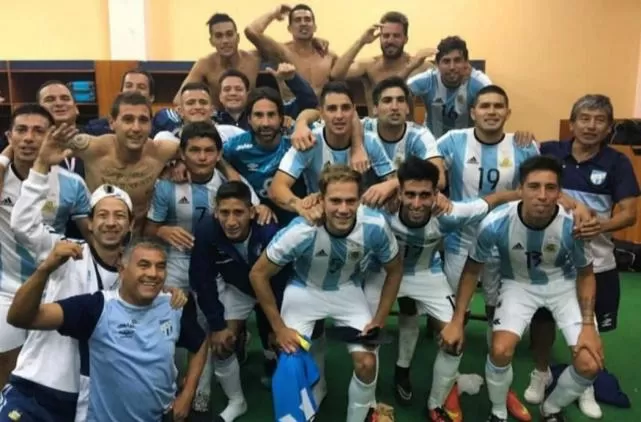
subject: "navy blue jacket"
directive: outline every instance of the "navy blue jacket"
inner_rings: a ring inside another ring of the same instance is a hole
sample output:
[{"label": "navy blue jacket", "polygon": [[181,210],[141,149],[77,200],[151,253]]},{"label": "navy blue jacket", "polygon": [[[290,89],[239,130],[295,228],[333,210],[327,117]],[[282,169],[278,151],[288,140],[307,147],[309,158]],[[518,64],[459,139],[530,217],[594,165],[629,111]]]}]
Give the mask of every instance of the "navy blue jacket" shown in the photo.
[{"label": "navy blue jacket", "polygon": [[[246,262],[226,236],[217,219],[213,218],[205,218],[197,226],[194,233],[195,239],[191,254],[189,277],[191,287],[197,293],[198,303],[208,322],[210,330],[214,332],[222,330],[226,327],[224,316],[224,307],[219,298],[216,279],[218,275],[222,276],[225,282],[232,285],[247,295],[255,297],[255,293],[248,277],[252,267],[279,229],[277,225],[272,223],[261,226],[253,221],[248,246],[248,262]],[[279,305],[282,300],[282,295],[291,270],[287,267],[272,279],[271,285]]]}]

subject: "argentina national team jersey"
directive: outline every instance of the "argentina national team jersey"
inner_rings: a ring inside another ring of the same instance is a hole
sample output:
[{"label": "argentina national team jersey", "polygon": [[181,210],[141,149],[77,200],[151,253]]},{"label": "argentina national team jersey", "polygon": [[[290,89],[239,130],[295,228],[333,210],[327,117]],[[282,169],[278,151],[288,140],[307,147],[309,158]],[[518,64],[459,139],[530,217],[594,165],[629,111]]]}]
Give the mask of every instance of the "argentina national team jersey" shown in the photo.
[{"label": "argentina national team jersey", "polygon": [[491,84],[490,78],[481,71],[474,69],[468,79],[456,88],[450,88],[443,84],[440,73],[438,69],[430,69],[418,74],[408,79],[407,84],[413,95],[421,98],[426,108],[425,124],[437,138],[454,129],[469,128],[472,124],[469,114],[469,109],[481,88]]},{"label": "argentina national team jersey", "polygon": [[[351,148],[349,147],[339,150],[334,149],[327,144],[324,133],[325,125],[313,128],[312,133],[316,140],[313,147],[305,151],[298,151],[292,147],[284,156],[278,169],[296,179],[303,175],[309,193],[315,193],[319,191],[319,181],[321,173],[325,165],[341,164],[350,165]],[[393,163],[388,157],[377,138],[369,132],[364,132],[363,145],[372,165],[374,171],[378,177],[383,178],[394,172]]]},{"label": "argentina national team jersey", "polygon": [[268,194],[270,185],[283,157],[291,147],[290,137],[285,136],[281,136],[280,141],[275,149],[267,149],[256,142],[252,133],[248,132],[231,138],[223,145],[223,158],[238,171],[242,176],[246,178],[259,197],[264,200],[269,198]]},{"label": "argentina national team jersey", "polygon": [[399,165],[409,157],[414,156],[424,160],[440,156],[436,144],[436,140],[429,130],[412,122],[405,123],[405,130],[402,136],[399,140],[392,142],[385,141],[381,139],[378,133],[378,119],[369,117],[365,117],[362,121],[364,131],[369,132],[379,139],[385,151],[387,156],[393,163],[395,169],[398,169]]},{"label": "argentina national team jersey", "polygon": [[[169,226],[178,226],[192,234],[198,222],[205,217],[212,215],[215,205],[215,196],[218,189],[227,180],[216,169],[211,179],[205,183],[175,183],[168,180],[158,180],[155,186],[151,204],[147,216],[150,221]],[[188,257],[190,253],[171,248],[170,257]],[[252,201],[256,206],[259,202],[252,189]]]},{"label": "argentina national team jersey", "polygon": [[298,285],[325,290],[338,290],[341,286],[349,284],[361,286],[364,281],[364,270],[373,259],[384,264],[395,258],[398,252],[398,244],[383,215],[375,210],[362,206],[358,208],[356,224],[350,233],[344,237],[337,237],[330,235],[324,226],[310,225],[303,217],[298,217],[276,235],[266,249],[266,256],[272,262],[281,267],[293,262],[294,274],[291,282]]},{"label": "argentina national team jersey", "polygon": [[[22,181],[15,171],[12,164],[5,170],[5,179],[0,198],[0,294],[13,296],[17,290],[35,270],[36,263],[32,254],[22,245],[17,242],[10,225],[11,213],[16,202],[21,194]],[[66,223],[71,218],[78,218],[87,217],[90,211],[89,192],[83,180],[77,175],[54,165],[51,170],[48,180],[48,190],[47,197],[42,209],[42,217],[44,223],[58,233],[64,233]]]},{"label": "argentina national team jersey", "polygon": [[[522,147],[516,144],[513,134],[505,134],[503,140],[496,144],[486,144],[478,140],[474,133],[474,128],[468,129],[452,130],[437,141],[437,147],[444,160],[447,171],[450,199],[454,201],[466,201],[488,195],[492,193],[516,189],[519,184],[519,167],[526,159],[539,154],[535,144],[526,147]],[[447,236],[445,244],[446,252],[464,254],[471,248],[474,231],[473,227],[469,227]]]},{"label": "argentina national team jersey", "polygon": [[501,280],[539,285],[563,282],[575,282],[578,270],[593,263],[588,244],[573,237],[574,217],[558,205],[557,213],[548,226],[540,230],[535,230],[524,224],[520,216],[521,201],[515,201],[501,206],[489,213],[480,224],[476,244],[470,256],[474,260],[481,263],[487,262],[492,256],[493,249],[498,247]]},{"label": "argentina national team jersey", "polygon": [[413,276],[419,274],[443,274],[441,258],[437,252],[444,235],[467,225],[476,225],[487,215],[489,207],[487,202],[481,198],[467,203],[456,202],[452,203],[452,209],[450,213],[431,219],[423,227],[409,227],[401,220],[399,212],[393,214],[385,213],[386,218],[398,242],[403,257],[404,275]]}]

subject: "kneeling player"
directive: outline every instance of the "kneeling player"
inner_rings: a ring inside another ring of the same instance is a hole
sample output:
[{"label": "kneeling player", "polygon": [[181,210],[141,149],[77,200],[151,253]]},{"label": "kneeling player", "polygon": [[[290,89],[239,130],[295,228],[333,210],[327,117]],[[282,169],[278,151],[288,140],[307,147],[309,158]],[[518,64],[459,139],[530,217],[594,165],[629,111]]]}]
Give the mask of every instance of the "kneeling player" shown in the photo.
[{"label": "kneeling player", "polygon": [[[402,274],[402,265],[397,242],[380,212],[360,206],[361,188],[361,175],[343,164],[325,167],[321,175],[319,184],[321,205],[325,216],[325,224],[321,226],[311,225],[301,217],[297,217],[274,238],[252,270],[251,281],[260,302],[276,334],[278,342],[285,352],[295,351],[299,345],[299,334],[309,338],[317,320],[332,317],[337,325],[351,327],[366,333],[377,327],[382,327],[396,297]],[[348,344],[354,365],[354,374],[349,385],[348,398],[347,422],[364,422],[370,407],[374,403],[378,365],[376,350],[355,344]],[[378,307],[374,315],[370,310],[362,288],[365,264],[373,258],[381,262],[387,273]],[[268,282],[289,263],[293,263],[294,271],[293,277],[285,289],[281,315],[278,309]]]},{"label": "kneeling player", "polygon": [[[236,340],[244,330],[244,323],[255,308],[257,312],[257,323],[264,349],[268,351],[269,324],[257,304],[249,279],[250,269],[279,228],[273,223],[262,225],[257,223],[255,209],[252,205],[251,190],[245,183],[235,181],[222,184],[216,192],[214,217],[205,217],[196,228],[190,262],[189,279],[192,287],[197,294],[198,303],[206,318],[211,333],[210,340],[215,374],[229,401],[228,405],[219,416],[226,422],[230,422],[246,412],[247,406],[241,385],[239,364],[235,352]],[[286,282],[286,273],[270,279],[276,297],[280,299]],[[217,278],[220,274],[225,284],[219,297]]]},{"label": "kneeling player", "polygon": [[[408,297],[416,301],[419,314],[429,314],[435,320],[439,331],[452,319],[454,308],[454,294],[443,272],[440,256],[436,253],[443,238],[446,234],[480,222],[487,214],[488,210],[501,200],[505,201],[509,196],[504,193],[493,194],[483,199],[479,199],[465,203],[453,203],[451,212],[443,216],[432,218],[432,212],[437,194],[437,184],[439,177],[439,169],[433,164],[415,157],[410,157],[402,163],[397,171],[401,192],[401,207],[398,213],[385,215],[391,228],[399,243],[403,256],[404,269],[398,297]],[[449,409],[444,409],[444,402],[454,383],[458,370],[461,355],[440,350],[436,357],[434,364],[431,393],[427,404],[429,421],[448,421],[461,419],[460,415],[450,414]],[[378,305],[383,277],[379,277],[378,268],[373,279],[368,279],[364,288],[369,303],[375,310]]]},{"label": "kneeling player", "polygon": [[493,333],[491,350],[486,363],[486,379],[492,408],[488,422],[507,421],[506,398],[513,376],[511,363],[515,348],[536,310],[544,307],[549,309],[572,350],[573,363],[561,375],[555,388],[541,406],[542,421],[564,421],[562,409],[577,399],[592,383],[603,362],[603,352],[594,317],[595,282],[591,258],[584,242],[573,237],[574,218],[556,203],[560,193],[561,164],[553,158],[542,156],[527,159],[520,167],[521,200],[507,204],[491,212],[480,224],[475,250],[468,259],[461,277],[453,320],[441,332],[442,344],[459,351],[463,343],[463,325],[465,313],[475,289],[478,276],[484,263],[491,255],[493,248],[497,248],[501,262],[501,280],[500,294],[493,322]]}]

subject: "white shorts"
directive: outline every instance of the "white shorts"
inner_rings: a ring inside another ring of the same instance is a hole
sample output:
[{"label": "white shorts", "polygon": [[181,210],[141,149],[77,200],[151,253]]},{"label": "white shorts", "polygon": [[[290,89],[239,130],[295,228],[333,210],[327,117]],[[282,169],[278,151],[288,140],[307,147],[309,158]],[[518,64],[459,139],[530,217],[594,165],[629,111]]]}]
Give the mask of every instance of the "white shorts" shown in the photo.
[{"label": "white shorts", "polygon": [[[489,306],[495,306],[498,300],[500,283],[500,261],[498,257],[490,260],[484,264],[480,279],[483,291],[485,303]],[[446,252],[444,259],[444,271],[448,282],[454,292],[457,292],[460,279],[468,255],[450,253]]]},{"label": "white shorts", "polygon": [[17,328],[11,325],[7,321],[7,317],[13,298],[4,295],[0,295],[0,353],[4,353],[21,347],[26,340],[28,334],[27,330]]},{"label": "white shorts", "polygon": [[545,307],[551,312],[557,325],[562,332],[569,347],[576,345],[582,326],[582,318],[577,296],[576,286],[574,282],[560,282],[544,285],[533,285],[510,281],[504,281],[500,289],[499,300],[496,307],[493,324],[493,331],[509,331],[521,337],[531,321],[537,309]]},{"label": "white shorts", "polygon": [[[408,297],[415,300],[417,305],[417,310],[420,315],[427,314],[439,321],[447,323],[452,320],[455,302],[455,296],[444,274],[438,274],[424,273],[415,275],[404,275],[401,282],[399,290],[398,297]],[[375,314],[379,304],[381,293],[385,278],[385,272],[381,273],[376,273],[369,277],[365,283],[364,289],[372,314]]]},{"label": "white shorts", "polygon": [[249,317],[257,302],[256,299],[246,294],[234,286],[229,284],[226,284],[220,298],[221,302],[224,307],[224,316],[225,320],[239,320],[244,321]]},{"label": "white shorts", "polygon": [[75,422],[86,422],[87,418],[87,414],[89,402],[89,393],[90,377],[89,377],[80,374],[79,392],[76,409],[76,413]]},{"label": "white shorts", "polygon": [[[326,291],[313,287],[305,287],[298,285],[290,284],[285,288],[281,312],[282,318],[286,326],[297,331],[302,335],[311,338],[316,321],[331,317],[337,326],[348,326],[362,331],[373,317],[362,288],[352,285],[345,285],[334,291]],[[347,344],[348,352],[374,352],[374,350],[357,344]]]},{"label": "white shorts", "polygon": [[186,291],[191,291],[189,280],[189,273],[190,261],[189,257],[173,257],[169,255],[167,262],[166,270],[167,274],[165,284],[168,287],[174,287],[182,289]]}]

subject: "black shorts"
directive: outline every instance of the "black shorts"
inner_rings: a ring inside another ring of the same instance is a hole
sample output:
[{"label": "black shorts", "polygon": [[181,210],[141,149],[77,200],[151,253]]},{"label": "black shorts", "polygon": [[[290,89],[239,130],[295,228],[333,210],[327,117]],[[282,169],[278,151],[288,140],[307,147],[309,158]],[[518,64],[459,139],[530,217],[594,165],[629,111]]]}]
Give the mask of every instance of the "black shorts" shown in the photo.
[{"label": "black shorts", "polygon": [[606,332],[615,330],[617,326],[619,305],[620,301],[620,278],[617,268],[611,270],[595,274],[596,282],[596,293],[595,312],[600,332]]}]

